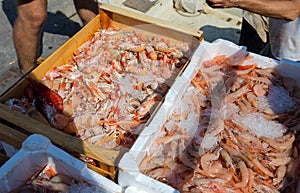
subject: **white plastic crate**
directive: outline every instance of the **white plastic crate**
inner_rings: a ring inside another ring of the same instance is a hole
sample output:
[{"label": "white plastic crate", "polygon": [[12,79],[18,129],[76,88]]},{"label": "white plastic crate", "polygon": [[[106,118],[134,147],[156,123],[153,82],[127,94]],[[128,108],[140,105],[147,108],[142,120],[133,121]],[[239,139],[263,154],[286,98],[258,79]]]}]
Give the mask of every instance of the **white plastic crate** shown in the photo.
[{"label": "white plastic crate", "polygon": [[22,148],[12,157],[0,168],[0,192],[3,193],[9,192],[18,188],[25,184],[27,180],[43,168],[47,164],[51,167],[59,174],[64,174],[69,176],[76,180],[80,181],[81,180],[97,187],[104,193],[122,193],[122,188],[114,182],[87,168],[86,164],[72,156],[66,152],[60,149],[52,144],[49,139],[41,135],[33,134],[26,139],[22,144]]},{"label": "white plastic crate", "polygon": [[[123,187],[136,187],[148,192],[158,193],[177,193],[179,191],[166,184],[145,175],[140,171],[139,166],[157,135],[166,120],[166,118],[172,111],[175,107],[177,102],[181,99],[186,90],[190,84],[191,79],[195,76],[203,61],[209,60],[218,55],[224,55],[228,57],[237,58],[247,52],[245,47],[238,46],[226,40],[219,39],[212,43],[202,42],[194,54],[189,65],[187,67],[182,75],[178,78],[176,80],[170,89],[163,104],[149,125],[142,132],[129,152],[123,156],[119,164],[120,172],[119,170],[118,181],[119,185]],[[280,61],[252,53],[250,53],[250,58],[244,64],[244,65],[256,63],[261,67],[267,67],[276,68],[282,76],[290,77],[296,79],[299,86],[300,86],[300,79],[298,77],[300,73],[300,63],[290,61],[284,59]]]}]

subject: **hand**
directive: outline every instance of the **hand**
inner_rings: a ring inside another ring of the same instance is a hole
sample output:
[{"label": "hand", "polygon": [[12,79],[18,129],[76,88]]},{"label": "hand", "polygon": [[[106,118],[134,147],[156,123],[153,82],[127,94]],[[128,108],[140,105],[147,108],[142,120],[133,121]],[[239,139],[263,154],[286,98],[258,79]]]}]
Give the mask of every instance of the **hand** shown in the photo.
[{"label": "hand", "polygon": [[210,6],[216,8],[227,8],[236,7],[236,2],[238,1],[234,0],[206,0],[206,3]]}]

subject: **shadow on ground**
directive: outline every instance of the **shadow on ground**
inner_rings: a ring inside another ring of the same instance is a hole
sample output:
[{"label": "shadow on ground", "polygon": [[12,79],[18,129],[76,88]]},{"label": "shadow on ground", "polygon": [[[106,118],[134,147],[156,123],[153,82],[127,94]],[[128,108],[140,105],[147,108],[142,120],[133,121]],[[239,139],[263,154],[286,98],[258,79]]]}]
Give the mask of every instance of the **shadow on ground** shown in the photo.
[{"label": "shadow on ground", "polygon": [[[46,32],[54,34],[63,35],[70,37],[71,37],[77,32],[81,29],[81,27],[79,23],[75,22],[68,18],[65,14],[60,11],[58,11],[55,13],[47,12],[47,19],[42,32]],[[11,25],[12,27],[17,17],[17,4],[15,0],[4,0],[2,3],[2,7],[3,11],[5,14]]]},{"label": "shadow on ground", "polygon": [[202,27],[201,26],[200,30],[203,31],[204,40],[208,42],[212,42],[216,40],[217,39],[224,39],[236,43],[234,44],[238,44],[237,40],[239,39],[240,34],[240,30],[235,28],[221,28],[209,25],[206,25]]}]

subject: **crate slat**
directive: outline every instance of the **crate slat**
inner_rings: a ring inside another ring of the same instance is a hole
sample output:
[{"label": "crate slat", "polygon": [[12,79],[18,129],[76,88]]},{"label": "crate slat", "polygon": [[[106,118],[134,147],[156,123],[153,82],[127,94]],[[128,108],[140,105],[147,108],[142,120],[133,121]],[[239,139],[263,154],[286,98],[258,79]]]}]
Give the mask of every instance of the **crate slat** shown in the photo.
[{"label": "crate slat", "polygon": [[[57,130],[38,121],[19,113],[9,109],[6,105],[0,104],[0,117],[5,120],[15,125],[24,129],[29,132],[43,135],[49,138],[53,143],[57,144],[65,149],[68,149],[80,153],[84,154],[90,157],[108,165],[114,166],[116,161],[120,155],[118,151],[103,148],[81,140]],[[17,119],[14,117],[18,117]]]},{"label": "crate slat", "polygon": [[0,124],[0,130],[1,128],[0,137],[0,141],[2,141],[6,143],[19,149],[22,147],[22,143],[28,136],[5,125],[1,123]]}]

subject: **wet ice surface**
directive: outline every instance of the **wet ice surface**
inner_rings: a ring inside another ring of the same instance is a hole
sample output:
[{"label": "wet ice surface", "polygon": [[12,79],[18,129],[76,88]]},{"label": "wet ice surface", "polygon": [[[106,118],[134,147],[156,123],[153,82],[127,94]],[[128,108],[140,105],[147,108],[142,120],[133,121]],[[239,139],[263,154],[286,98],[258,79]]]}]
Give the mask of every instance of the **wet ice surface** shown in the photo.
[{"label": "wet ice surface", "polygon": [[258,102],[259,108],[272,111],[273,112],[280,114],[284,113],[288,110],[293,108],[296,104],[291,97],[288,92],[284,87],[280,86],[271,86],[269,90],[269,94],[266,96],[264,96],[258,97]]},{"label": "wet ice surface", "polygon": [[259,137],[266,137],[272,139],[280,137],[282,137],[285,132],[286,132],[287,128],[282,124],[272,121],[268,120],[263,113],[250,113],[252,114],[247,114],[244,116],[235,115],[235,120],[241,124],[245,127],[245,129]]}]

